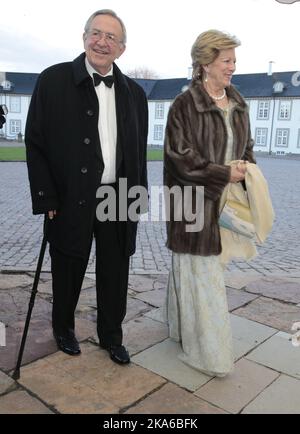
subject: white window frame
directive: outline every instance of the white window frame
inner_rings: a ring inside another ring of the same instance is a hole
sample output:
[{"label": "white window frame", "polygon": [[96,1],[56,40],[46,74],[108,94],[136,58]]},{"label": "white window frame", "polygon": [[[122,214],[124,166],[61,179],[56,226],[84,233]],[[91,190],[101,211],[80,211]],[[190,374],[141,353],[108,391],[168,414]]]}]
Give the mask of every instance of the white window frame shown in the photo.
[{"label": "white window frame", "polygon": [[268,128],[256,128],[255,131],[255,146],[264,147],[268,146],[267,145],[268,133]]},{"label": "white window frame", "polygon": [[164,112],[165,110],[164,103],[156,102],[155,105],[155,119],[164,119]]},{"label": "white window frame", "polygon": [[281,100],[279,106],[278,120],[290,120],[291,118],[292,105],[292,101],[290,100]]},{"label": "white window frame", "polygon": [[267,120],[269,119],[270,109],[270,101],[260,101],[258,102],[258,106],[257,119],[260,120]]},{"label": "white window frame", "polygon": [[278,128],[276,131],[276,140],[275,147],[282,147],[287,148],[289,144],[289,129]]},{"label": "white window frame", "polygon": [[12,113],[20,113],[21,111],[21,97],[17,96],[10,96],[10,110],[8,110]]},{"label": "white window frame", "polygon": [[155,141],[159,141],[163,140],[164,126],[162,125],[154,125],[154,139]]},{"label": "white window frame", "polygon": [[20,133],[22,125],[21,124],[21,120],[16,120],[12,119],[11,121],[10,119],[10,134],[12,135],[16,135]]}]

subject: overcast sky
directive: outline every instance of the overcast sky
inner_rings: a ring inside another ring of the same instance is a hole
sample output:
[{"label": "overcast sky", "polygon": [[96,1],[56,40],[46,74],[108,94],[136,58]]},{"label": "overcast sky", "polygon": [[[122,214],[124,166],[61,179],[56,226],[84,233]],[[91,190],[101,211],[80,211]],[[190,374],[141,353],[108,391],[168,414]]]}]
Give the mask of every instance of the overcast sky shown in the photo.
[{"label": "overcast sky", "polygon": [[113,9],[123,20],[127,28],[128,36],[127,50],[117,62],[123,72],[142,66],[154,71],[162,78],[185,77],[191,63],[190,52],[193,42],[201,32],[213,28],[235,34],[243,44],[236,50],[237,58],[237,73],[267,72],[269,61],[274,61],[273,71],[285,71],[300,70],[299,24],[300,16],[300,2],[289,5],[280,4],[273,0],[112,0],[103,1],[89,0],[85,1],[69,0],[2,0],[0,10],[1,23],[0,28],[0,71],[21,72],[40,72],[45,68],[53,64],[71,60],[83,51],[82,39],[83,27],[88,17],[97,9],[108,8]]}]

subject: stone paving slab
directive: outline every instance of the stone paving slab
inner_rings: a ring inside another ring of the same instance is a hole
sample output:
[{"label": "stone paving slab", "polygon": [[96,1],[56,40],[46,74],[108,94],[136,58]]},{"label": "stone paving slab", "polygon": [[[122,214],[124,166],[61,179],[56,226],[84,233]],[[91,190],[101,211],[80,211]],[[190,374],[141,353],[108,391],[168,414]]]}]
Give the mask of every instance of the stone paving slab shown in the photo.
[{"label": "stone paving slab", "polygon": [[240,289],[245,288],[247,284],[258,279],[261,275],[261,273],[259,273],[254,270],[253,271],[245,273],[246,272],[229,272],[227,271],[224,273],[225,285],[231,288],[236,289]]},{"label": "stone paving slab", "polygon": [[[127,303],[127,312],[125,317],[124,322],[125,323],[151,310],[153,308],[140,300],[128,296]],[[90,305],[93,303],[89,302],[93,299],[93,294],[89,294],[91,298],[87,297],[89,303],[85,304],[84,297],[82,302],[80,301],[76,311],[76,317],[81,318],[87,320],[96,324],[97,320],[97,312],[96,307]]]},{"label": "stone paving slab", "polygon": [[[0,319],[4,324],[9,325],[14,325],[19,318],[23,318],[27,315],[31,293],[23,288],[24,289],[13,289],[6,291],[1,292]],[[33,311],[35,315],[41,315],[47,318],[50,314],[52,309],[52,305],[48,302],[44,300],[39,297],[36,297]]]},{"label": "stone paving slab", "polygon": [[145,316],[159,322],[166,323],[167,323],[167,319],[166,306],[164,306],[162,307],[153,309],[150,311],[144,314],[144,316]]},{"label": "stone paving slab", "polygon": [[195,395],[231,413],[238,413],[257,396],[280,375],[279,373],[249,361],[245,359],[241,359],[235,364],[235,368],[233,373],[225,378],[214,378],[195,392]]},{"label": "stone paving slab", "polygon": [[234,311],[234,310],[247,304],[252,301],[258,297],[257,295],[250,294],[242,290],[239,290],[231,288],[226,288],[227,298],[228,304],[228,308],[230,312]]},{"label": "stone paving slab", "polygon": [[291,342],[291,335],[281,332],[279,332],[246,356],[247,359],[291,376],[300,379],[300,351],[299,347],[294,347]]},{"label": "stone paving slab", "polygon": [[148,292],[140,294],[135,295],[135,298],[145,302],[150,305],[156,307],[161,307],[165,304],[166,300],[166,291],[162,289],[158,289],[156,290],[148,291]]},{"label": "stone paving slab", "polygon": [[13,379],[4,373],[0,371],[0,395],[1,395],[10,391],[15,388],[15,383]]},{"label": "stone paving slab", "polygon": [[71,358],[60,352],[47,357],[23,368],[20,383],[49,405],[53,406],[58,412],[67,413],[115,413],[134,404],[148,394],[162,386],[166,381],[162,378],[133,364],[125,366],[120,366],[111,361],[107,352],[92,344],[83,344],[81,356]]},{"label": "stone paving slab", "polygon": [[132,320],[124,324],[123,330],[124,342],[130,354],[132,355],[142,351],[164,340],[168,337],[168,329],[167,325],[150,319],[143,316]]},{"label": "stone paving slab", "polygon": [[152,307],[140,300],[130,297],[127,302],[127,311],[124,322],[126,323],[127,322],[139,316],[148,312],[152,309]]},{"label": "stone paving slab", "polygon": [[[0,291],[5,290],[15,289],[19,287],[25,287],[29,286],[33,284],[33,279],[29,276],[25,274],[8,274],[0,273]],[[2,293],[1,296],[2,298]]]},{"label": "stone paving slab", "polygon": [[8,395],[0,396],[0,414],[53,414],[53,412],[37,399],[32,397],[25,391],[18,390],[7,394]]},{"label": "stone paving slab", "polygon": [[154,284],[153,280],[154,279],[149,276],[134,275],[130,275],[129,278],[129,282],[128,286],[130,290],[131,289],[136,292],[143,293],[143,292],[152,291],[154,288]]},{"label": "stone paving slab", "polygon": [[[57,352],[57,346],[54,340],[52,332],[51,316],[46,317],[42,315],[38,316],[34,315],[31,319],[24,352],[22,362],[23,365],[31,362],[52,353]],[[0,347],[0,368],[7,372],[15,368],[24,328],[25,318],[16,320],[15,325],[7,327],[6,347]],[[78,319],[76,322],[76,334],[79,341],[84,341],[95,333],[95,329],[94,324],[82,319]]]},{"label": "stone paving slab", "polygon": [[263,342],[272,336],[277,333],[277,330],[250,320],[231,314],[230,316],[232,329],[233,339],[234,355],[236,361],[243,356]]},{"label": "stone paving slab", "polygon": [[[46,272],[42,271],[40,274],[40,282],[46,282],[53,279],[52,278],[51,272]],[[27,275],[32,278],[32,282],[35,276],[35,273],[30,272],[26,272]]]},{"label": "stone paving slab", "polygon": [[169,383],[149,396],[135,406],[126,411],[125,414],[200,414],[227,414],[224,410],[216,407],[195,396],[191,393],[173,384]]},{"label": "stone paving slab", "polygon": [[278,379],[267,388],[243,410],[241,414],[300,414],[300,381],[282,374]]},{"label": "stone paving slab", "polygon": [[94,286],[87,289],[81,291],[81,292],[76,310],[77,313],[81,311],[84,311],[93,308],[93,309],[97,309],[96,290]]},{"label": "stone paving slab", "polygon": [[63,370],[63,360],[60,360],[58,366],[48,362],[46,358],[37,362],[22,369],[21,377],[19,383],[24,386],[45,402],[58,413],[74,414],[79,413],[85,414],[118,413],[118,408],[112,403],[107,400],[103,395],[92,388],[84,384],[74,377]]},{"label": "stone paving slab", "polygon": [[252,344],[252,343],[257,345],[269,338],[273,335],[277,333],[276,329],[269,327],[236,315],[235,314],[230,314],[231,325],[233,330],[233,337],[238,340],[242,340]]},{"label": "stone paving slab", "polygon": [[262,297],[256,299],[246,306],[233,311],[235,315],[244,317],[250,320],[265,324],[282,331],[290,332],[292,325],[296,322],[300,321],[300,310],[297,306],[290,304]]},{"label": "stone paving slab", "polygon": [[[133,357],[133,361],[148,369],[153,371],[182,387],[192,391],[196,390],[195,385],[199,380],[199,387],[209,381],[209,377],[189,367],[179,360],[177,356],[181,353],[181,348],[179,344],[169,339]],[[233,340],[235,360],[237,360],[248,353],[262,342],[278,332],[276,330],[262,325],[249,320],[231,315],[231,320],[233,332]]]},{"label": "stone paving slab", "polygon": [[150,276],[155,279],[154,282],[154,286],[153,284],[154,289],[167,289],[169,274],[168,272],[167,274],[163,274],[156,276]]},{"label": "stone paving slab", "polygon": [[193,391],[197,390],[200,386],[210,380],[211,378],[188,366],[181,361],[177,357],[182,351],[180,345],[170,339],[166,339],[166,340],[140,353],[132,358],[133,362],[163,377],[188,390]]},{"label": "stone paving slab", "polygon": [[250,282],[246,286],[246,290],[251,293],[260,294],[266,297],[296,304],[300,302],[300,282],[289,279],[282,279],[276,278],[275,280],[272,276],[270,277],[263,277],[258,280]]},{"label": "stone paving slab", "polygon": [[[38,286],[38,290],[39,294],[45,294],[53,296],[52,295],[52,279],[49,280],[44,282],[40,282]],[[82,288],[82,292],[87,289],[95,286],[95,281],[91,279],[87,278],[86,277],[83,281]]]}]

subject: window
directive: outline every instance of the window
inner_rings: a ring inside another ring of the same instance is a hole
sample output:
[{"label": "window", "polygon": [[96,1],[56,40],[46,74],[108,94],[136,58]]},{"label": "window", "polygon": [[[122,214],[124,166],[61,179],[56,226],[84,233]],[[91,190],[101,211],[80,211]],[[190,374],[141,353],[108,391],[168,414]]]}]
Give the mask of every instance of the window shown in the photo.
[{"label": "window", "polygon": [[300,128],[298,131],[298,138],[297,143],[297,147],[300,148]]},{"label": "window", "polygon": [[17,134],[21,132],[21,120],[10,120],[10,134]]},{"label": "window", "polygon": [[255,146],[267,146],[267,139],[268,129],[266,128],[256,128],[255,133]]},{"label": "window", "polygon": [[163,125],[155,125],[154,128],[154,140],[161,140],[159,141],[163,140]]},{"label": "window", "polygon": [[279,81],[278,81],[274,84],[273,89],[274,93],[282,93],[285,87],[284,83]]},{"label": "window", "polygon": [[10,99],[10,112],[13,113],[20,113],[21,111],[21,98],[16,96],[11,96]]},{"label": "window", "polygon": [[4,80],[1,84],[2,88],[5,90],[10,91],[12,87],[12,83],[10,81],[6,80]]},{"label": "window", "polygon": [[155,119],[163,119],[164,117],[164,104],[162,103],[156,103],[155,108]]},{"label": "window", "polygon": [[291,116],[291,101],[286,101],[282,100],[281,102],[280,100],[279,115],[279,119],[282,120],[289,120]]},{"label": "window", "polygon": [[258,105],[258,113],[257,118],[260,119],[269,119],[270,102],[268,101],[260,101]]},{"label": "window", "polygon": [[277,129],[276,134],[276,145],[274,146],[281,147],[288,147],[289,131],[289,129]]}]

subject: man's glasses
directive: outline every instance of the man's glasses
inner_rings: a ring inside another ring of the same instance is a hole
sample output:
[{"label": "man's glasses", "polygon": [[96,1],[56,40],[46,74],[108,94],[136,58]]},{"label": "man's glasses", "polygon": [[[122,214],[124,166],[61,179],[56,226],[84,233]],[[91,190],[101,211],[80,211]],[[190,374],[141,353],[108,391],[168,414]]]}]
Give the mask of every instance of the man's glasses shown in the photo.
[{"label": "man's glasses", "polygon": [[96,41],[100,41],[104,36],[105,42],[106,42],[110,45],[115,45],[119,43],[123,43],[123,41],[120,41],[115,35],[111,33],[107,33],[97,29],[94,29],[87,32],[87,33],[91,40]]}]

